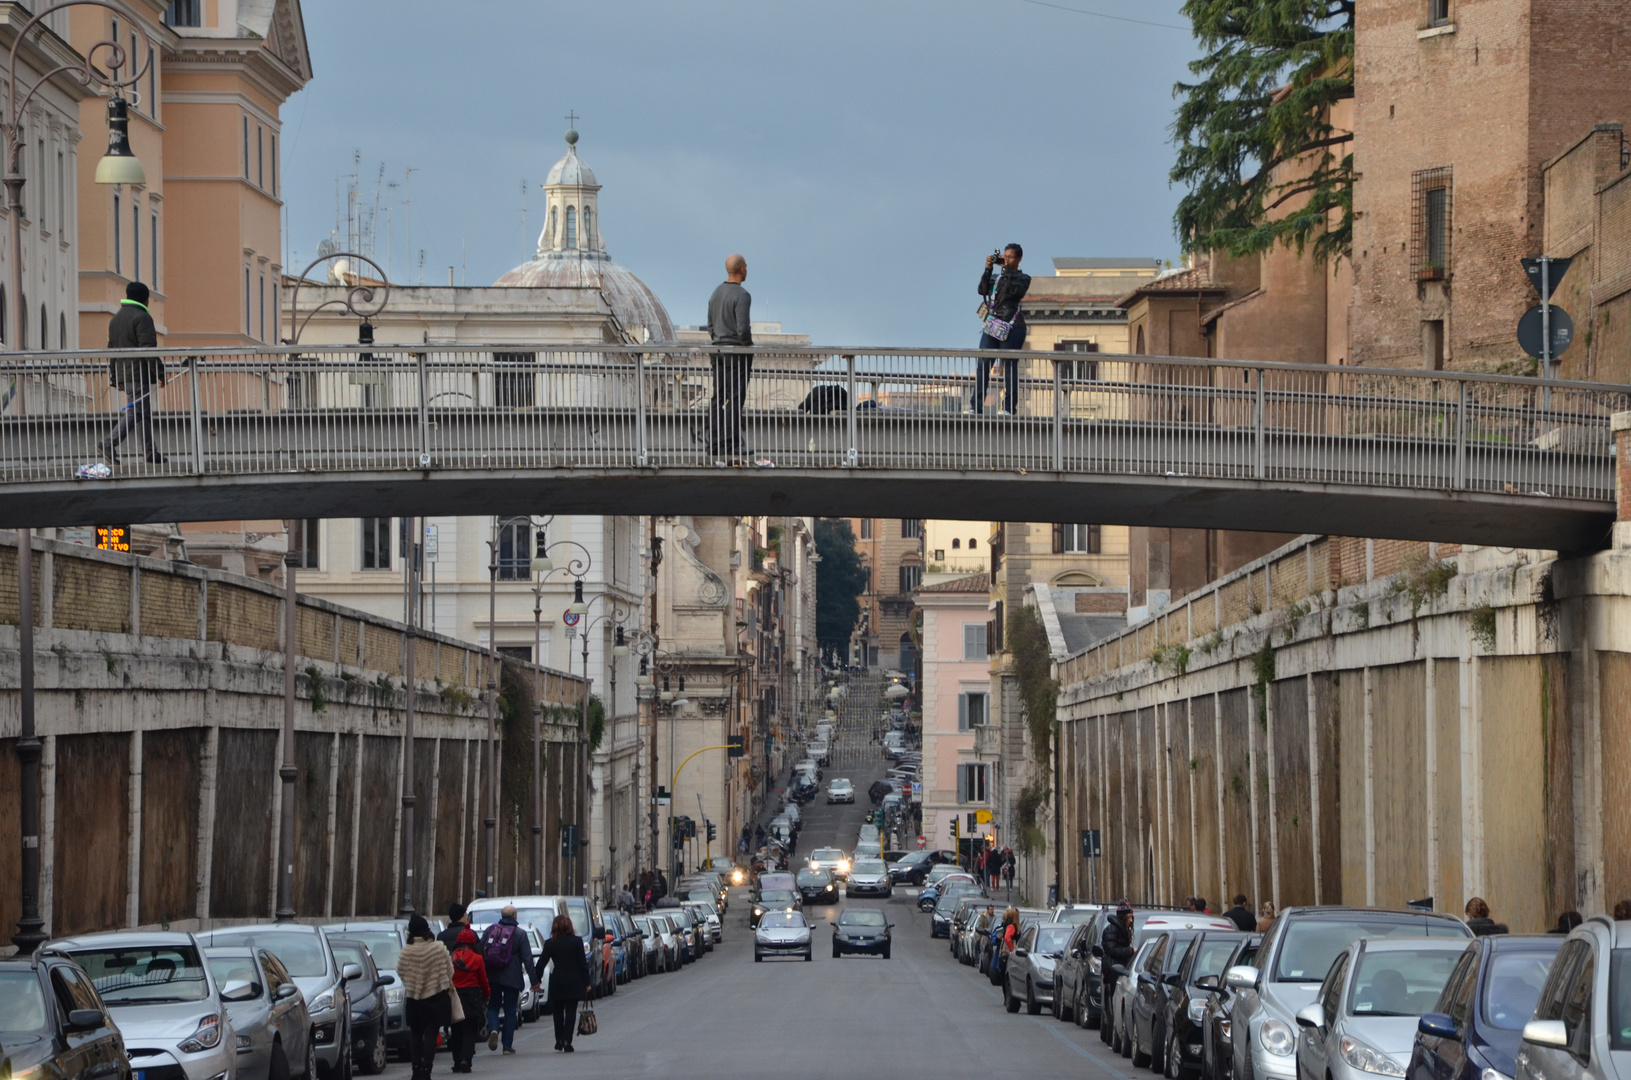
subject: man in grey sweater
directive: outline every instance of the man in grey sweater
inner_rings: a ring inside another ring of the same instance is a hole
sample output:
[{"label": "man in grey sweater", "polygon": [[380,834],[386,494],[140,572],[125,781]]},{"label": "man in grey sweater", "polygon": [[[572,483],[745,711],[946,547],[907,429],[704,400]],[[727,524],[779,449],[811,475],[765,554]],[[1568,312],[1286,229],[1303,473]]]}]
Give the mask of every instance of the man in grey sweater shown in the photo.
[{"label": "man in grey sweater", "polygon": [[[710,356],[714,386],[710,440],[710,450],[715,457],[729,458],[742,456],[742,423],[745,398],[752,365],[752,354],[715,351]],[[747,275],[746,261],[740,254],[731,254],[726,261],[727,280],[715,289],[709,300],[707,328],[713,346],[753,346],[750,315],[751,295],[741,286]]]}]

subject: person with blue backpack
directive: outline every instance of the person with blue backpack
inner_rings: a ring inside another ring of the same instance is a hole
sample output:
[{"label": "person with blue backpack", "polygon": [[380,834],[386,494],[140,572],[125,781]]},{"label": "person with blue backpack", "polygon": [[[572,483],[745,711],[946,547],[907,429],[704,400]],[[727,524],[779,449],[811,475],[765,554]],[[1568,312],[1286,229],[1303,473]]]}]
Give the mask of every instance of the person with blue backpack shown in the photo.
[{"label": "person with blue backpack", "polygon": [[488,926],[482,937],[482,953],[491,990],[488,1008],[488,1044],[490,1052],[498,1050],[502,1041],[503,1054],[513,1054],[513,1039],[518,1020],[520,992],[529,981],[536,995],[541,989],[527,934],[519,928],[516,907],[506,904],[498,922]]}]

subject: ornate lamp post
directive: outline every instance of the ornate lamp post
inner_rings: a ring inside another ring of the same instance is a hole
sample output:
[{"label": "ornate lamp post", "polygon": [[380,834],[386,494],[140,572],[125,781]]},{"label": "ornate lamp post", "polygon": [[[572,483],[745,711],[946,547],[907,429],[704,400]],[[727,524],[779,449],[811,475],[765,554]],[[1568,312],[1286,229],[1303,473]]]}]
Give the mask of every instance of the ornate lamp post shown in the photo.
[{"label": "ornate lamp post", "polygon": [[[591,765],[591,750],[588,743],[589,634],[595,626],[609,624],[615,626],[616,632],[608,668],[608,696],[606,710],[615,721],[615,662],[618,657],[627,655],[629,650],[624,631],[624,624],[632,612],[617,606],[615,601],[607,600],[608,593],[599,593],[587,603],[583,602],[581,579],[575,583],[574,611],[581,605],[583,618],[580,630],[586,691],[583,700],[582,719],[580,729],[580,749],[582,760],[579,777],[585,792]],[[596,600],[606,600],[613,610],[593,617],[587,617],[588,606]],[[586,891],[589,883],[586,872],[582,884]]]},{"label": "ornate lamp post", "polygon": [[[0,121],[0,133],[8,147],[5,181],[9,217],[11,293],[8,316],[21,345],[24,314],[22,304],[22,263],[23,121],[27,108],[43,85],[58,74],[67,74],[94,91],[108,91],[108,148],[96,167],[95,183],[107,185],[146,184],[145,171],[129,145],[127,105],[119,90],[136,86],[147,73],[117,40],[102,40],[91,47],[78,62],[56,66],[29,86],[19,87],[17,51],[48,15],[71,7],[96,5],[127,19],[144,44],[149,40],[143,23],[124,6],[111,0],[73,0],[43,8],[17,29],[0,78],[8,85],[7,107]],[[30,955],[46,938],[39,909],[40,856],[39,843],[39,769],[42,747],[35,728],[32,529],[18,529],[20,730],[16,750],[20,765],[21,915],[12,939],[22,955]],[[26,377],[19,386],[19,412],[26,412]],[[128,63],[132,75],[122,80],[107,73],[125,70]]]},{"label": "ornate lamp post", "polygon": [[[558,568],[551,557],[546,528],[553,520],[553,515],[535,526],[533,554],[529,567],[534,577],[534,663],[540,665],[542,600],[547,578],[557,570],[563,570],[572,577],[581,579],[593,564],[588,548],[572,540],[559,541],[554,548],[575,548],[583,554],[571,558]],[[539,725],[534,717],[533,732],[533,812],[532,830],[534,841],[535,876],[534,885],[535,892],[542,892],[544,859],[541,742]]]},{"label": "ornate lamp post", "polygon": [[[293,905],[293,880],[296,764],[295,739],[297,631],[297,569],[305,549],[303,532],[298,548],[295,541],[298,526],[295,519],[285,520],[286,536],[284,602],[285,608],[283,754],[279,774],[281,785],[277,906],[274,918],[281,923],[291,921],[297,916]],[[406,691],[402,795],[402,850],[398,916],[405,918],[415,913],[412,896],[415,871],[414,714],[416,606],[412,601],[418,589],[417,531],[411,523],[406,533],[409,538],[405,587],[408,593],[405,668]],[[371,344],[373,328],[369,320],[383,310],[391,289],[383,271],[372,259],[352,253],[332,253],[316,259],[301,272],[291,299],[291,324],[298,312],[299,289],[312,269],[323,262],[342,257],[361,260],[381,272],[381,286],[352,286],[344,296],[318,305],[293,327],[292,336],[283,343],[297,346],[306,326],[319,310],[337,306],[362,320],[358,339]],[[290,362],[299,365],[298,356]]]}]

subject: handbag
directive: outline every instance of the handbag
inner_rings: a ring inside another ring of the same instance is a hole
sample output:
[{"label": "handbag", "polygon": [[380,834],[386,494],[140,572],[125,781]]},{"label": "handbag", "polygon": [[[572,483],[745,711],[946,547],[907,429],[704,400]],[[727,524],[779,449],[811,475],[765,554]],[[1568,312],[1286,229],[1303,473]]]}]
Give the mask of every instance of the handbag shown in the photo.
[{"label": "handbag", "polygon": [[450,1024],[462,1024],[466,1020],[461,998],[456,988],[450,988],[447,992],[450,999],[451,1016]]},{"label": "handbag", "polygon": [[577,1034],[584,1036],[592,1035],[598,1033],[598,1022],[595,1010],[591,1000],[585,999],[582,1004],[582,1010],[579,1015],[577,1026]]}]

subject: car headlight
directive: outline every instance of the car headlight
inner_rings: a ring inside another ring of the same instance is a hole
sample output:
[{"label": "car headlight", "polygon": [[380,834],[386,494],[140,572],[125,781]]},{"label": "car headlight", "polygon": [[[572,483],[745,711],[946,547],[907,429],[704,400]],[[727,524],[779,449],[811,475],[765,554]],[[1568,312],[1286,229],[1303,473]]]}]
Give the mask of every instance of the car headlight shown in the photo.
[{"label": "car headlight", "polygon": [[1288,1025],[1278,1019],[1267,1019],[1260,1030],[1261,1043],[1265,1051],[1274,1056],[1289,1056],[1294,1052],[1295,1040],[1293,1033]]},{"label": "car headlight", "polygon": [[212,1013],[201,1018],[194,1032],[184,1041],[180,1043],[178,1049],[187,1053],[200,1053],[214,1048],[220,1044],[223,1027],[222,1016]]},{"label": "car headlight", "polygon": [[1102,961],[1100,957],[1094,956],[1089,958],[1089,969],[1094,976],[1102,976]]},{"label": "car headlight", "polygon": [[251,1049],[252,1043],[248,1035],[240,1034],[236,1036],[236,1046],[239,1051],[246,1051]]},{"label": "car headlight", "polygon": [[1345,1036],[1340,1040],[1339,1047],[1342,1058],[1353,1068],[1366,1072],[1393,1077],[1404,1077],[1404,1068],[1389,1056],[1351,1036]]},{"label": "car headlight", "polygon": [[399,986],[387,989],[386,998],[388,1005],[402,1005],[405,1001],[405,988]]},{"label": "car headlight", "polygon": [[1512,1080],[1514,1079],[1492,1068],[1486,1068],[1482,1070],[1480,1080]]},{"label": "car headlight", "polygon": [[1192,999],[1188,1005],[1187,1011],[1189,1019],[1192,1023],[1199,1023],[1203,1021],[1206,1004],[1205,999]]},{"label": "car headlight", "polygon": [[309,1013],[318,1013],[325,1012],[333,1008],[334,1000],[334,993],[332,989],[319,995],[309,1007]]},{"label": "car headlight", "polygon": [[762,916],[764,912],[762,908],[756,906],[753,911],[754,916],[758,917]]},{"label": "car headlight", "polygon": [[850,869],[850,864],[848,860],[844,860],[840,859],[837,865],[838,873],[847,873]]}]

